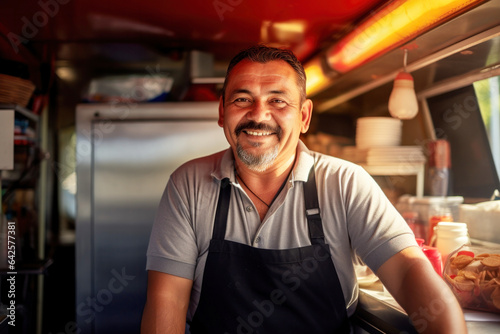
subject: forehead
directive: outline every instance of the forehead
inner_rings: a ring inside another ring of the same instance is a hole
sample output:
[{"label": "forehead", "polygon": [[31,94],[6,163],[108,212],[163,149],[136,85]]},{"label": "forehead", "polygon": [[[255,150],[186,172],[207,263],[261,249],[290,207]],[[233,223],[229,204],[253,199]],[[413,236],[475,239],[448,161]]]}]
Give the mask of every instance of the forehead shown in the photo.
[{"label": "forehead", "polygon": [[229,88],[236,85],[238,86],[248,84],[248,85],[257,83],[260,84],[280,84],[288,86],[292,85],[298,88],[297,81],[297,74],[291,66],[286,62],[282,60],[275,60],[264,63],[250,61],[245,59],[234,66],[234,67],[230,73],[228,79],[227,87]]}]

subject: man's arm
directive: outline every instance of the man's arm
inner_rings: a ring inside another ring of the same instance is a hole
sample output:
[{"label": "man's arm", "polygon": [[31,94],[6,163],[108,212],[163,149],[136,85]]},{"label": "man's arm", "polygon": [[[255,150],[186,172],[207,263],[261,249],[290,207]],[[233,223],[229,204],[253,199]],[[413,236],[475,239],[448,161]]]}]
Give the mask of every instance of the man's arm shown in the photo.
[{"label": "man's arm", "polygon": [[378,269],[377,274],[384,285],[400,305],[405,309],[413,323],[416,330],[421,333],[466,333],[467,331],[462,310],[451,290],[444,281],[435,271],[421,250],[417,247],[409,247],[390,258]]},{"label": "man's arm", "polygon": [[148,278],[147,299],[141,323],[141,334],[185,334],[186,315],[189,303],[191,290],[193,282],[188,279],[168,274],[150,270],[148,273]]}]

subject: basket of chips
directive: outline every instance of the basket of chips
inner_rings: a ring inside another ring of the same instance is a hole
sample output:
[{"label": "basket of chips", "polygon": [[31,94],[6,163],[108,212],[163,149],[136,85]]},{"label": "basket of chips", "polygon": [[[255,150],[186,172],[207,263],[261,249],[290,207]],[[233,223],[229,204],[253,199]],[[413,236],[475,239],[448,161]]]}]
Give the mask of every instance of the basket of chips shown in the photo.
[{"label": "basket of chips", "polygon": [[451,254],[446,262],[443,273],[443,277],[454,293],[463,308],[498,313],[500,314],[500,249],[495,249],[483,247],[468,246],[464,245]]}]

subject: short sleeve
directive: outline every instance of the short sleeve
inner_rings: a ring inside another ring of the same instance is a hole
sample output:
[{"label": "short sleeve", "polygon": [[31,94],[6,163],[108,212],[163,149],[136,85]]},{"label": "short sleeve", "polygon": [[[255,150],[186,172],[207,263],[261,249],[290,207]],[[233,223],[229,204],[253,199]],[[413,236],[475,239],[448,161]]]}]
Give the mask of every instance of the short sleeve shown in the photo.
[{"label": "short sleeve", "polygon": [[158,271],[190,279],[193,279],[198,252],[196,244],[196,240],[187,200],[187,190],[181,192],[177,187],[172,177],[168,182],[160,202],[152,229],[147,254],[147,260],[146,269]]},{"label": "short sleeve", "polygon": [[382,190],[372,177],[365,170],[357,166],[349,181],[346,189],[347,195],[346,199],[348,228],[353,249],[370,268],[375,271],[386,261],[392,256],[404,249],[410,246],[416,246],[417,244],[413,233],[405,221],[385,195]]}]

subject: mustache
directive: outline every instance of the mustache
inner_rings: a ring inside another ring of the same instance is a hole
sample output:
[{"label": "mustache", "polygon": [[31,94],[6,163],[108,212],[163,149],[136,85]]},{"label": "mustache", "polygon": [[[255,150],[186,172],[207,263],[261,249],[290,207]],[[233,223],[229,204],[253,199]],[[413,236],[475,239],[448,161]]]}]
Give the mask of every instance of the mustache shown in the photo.
[{"label": "mustache", "polygon": [[277,134],[278,138],[281,138],[282,129],[278,126],[274,126],[264,123],[258,123],[254,121],[248,121],[246,122],[241,123],[236,127],[235,132],[236,136],[239,136],[243,130],[259,130],[268,131]]}]

